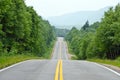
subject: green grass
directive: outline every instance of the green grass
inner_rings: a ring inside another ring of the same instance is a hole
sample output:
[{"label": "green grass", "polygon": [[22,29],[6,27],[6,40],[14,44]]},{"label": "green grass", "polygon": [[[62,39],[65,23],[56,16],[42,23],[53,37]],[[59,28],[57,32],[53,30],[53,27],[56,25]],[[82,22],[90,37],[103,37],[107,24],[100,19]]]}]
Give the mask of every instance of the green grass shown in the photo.
[{"label": "green grass", "polygon": [[12,56],[1,56],[0,59],[0,69],[4,68],[13,64],[23,61],[33,59],[43,59],[40,57],[31,56],[25,55],[16,55]]},{"label": "green grass", "polygon": [[119,58],[115,60],[102,59],[88,59],[88,61],[97,62],[98,63],[107,64],[115,66],[120,67],[120,58]]},{"label": "green grass", "polygon": [[[114,60],[102,59],[95,58],[93,59],[86,59],[89,61],[98,63],[111,65],[115,66],[120,67],[120,56],[118,59]],[[67,41],[69,53],[73,54],[74,56],[71,57],[71,60],[79,60],[77,56],[75,56],[70,47],[69,41],[68,43]]]},{"label": "green grass", "polygon": [[0,56],[0,69],[4,68],[13,64],[23,61],[33,59],[50,59],[52,54],[54,43],[55,45],[55,41],[53,41],[50,46],[50,47],[47,52],[47,53],[44,54],[43,57],[40,57],[34,56],[30,54],[28,55],[29,54],[25,55],[9,55],[11,56],[6,55]]},{"label": "green grass", "polygon": [[77,56],[73,56],[72,55],[71,60],[78,60]]}]

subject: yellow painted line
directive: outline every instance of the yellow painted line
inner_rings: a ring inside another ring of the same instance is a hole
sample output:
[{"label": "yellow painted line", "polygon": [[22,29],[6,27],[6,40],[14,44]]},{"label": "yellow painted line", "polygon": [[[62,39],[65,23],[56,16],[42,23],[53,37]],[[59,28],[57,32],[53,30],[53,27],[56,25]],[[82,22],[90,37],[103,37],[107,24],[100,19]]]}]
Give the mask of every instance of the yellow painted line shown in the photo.
[{"label": "yellow painted line", "polygon": [[58,60],[57,66],[56,69],[55,76],[54,80],[63,80],[63,73],[62,64],[62,60]]},{"label": "yellow painted line", "polygon": [[62,42],[58,42],[60,43],[59,54],[59,59],[61,60],[58,60],[56,68],[54,80],[63,80],[63,73],[62,62],[61,58],[62,60]]},{"label": "yellow painted line", "polygon": [[60,80],[63,80],[63,73],[62,64],[62,60],[60,60]]},{"label": "yellow painted line", "polygon": [[53,80],[58,80],[59,75],[59,71],[60,59],[57,64],[55,75],[55,79]]}]

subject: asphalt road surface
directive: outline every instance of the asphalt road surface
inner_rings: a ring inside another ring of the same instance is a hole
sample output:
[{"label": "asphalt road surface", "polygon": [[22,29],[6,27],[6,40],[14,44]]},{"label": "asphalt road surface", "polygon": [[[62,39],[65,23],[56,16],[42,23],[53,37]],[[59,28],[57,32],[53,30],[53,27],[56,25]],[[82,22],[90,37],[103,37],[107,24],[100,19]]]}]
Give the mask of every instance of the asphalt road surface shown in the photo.
[{"label": "asphalt road surface", "polygon": [[31,60],[25,61],[3,70],[0,70],[0,80],[120,80],[120,78],[119,74],[115,74],[115,72],[111,71],[108,69],[98,64],[92,62],[84,61],[72,60],[68,60],[67,47],[66,42],[62,39],[64,38],[59,37],[55,45],[55,47],[53,51],[52,59],[50,60]]}]

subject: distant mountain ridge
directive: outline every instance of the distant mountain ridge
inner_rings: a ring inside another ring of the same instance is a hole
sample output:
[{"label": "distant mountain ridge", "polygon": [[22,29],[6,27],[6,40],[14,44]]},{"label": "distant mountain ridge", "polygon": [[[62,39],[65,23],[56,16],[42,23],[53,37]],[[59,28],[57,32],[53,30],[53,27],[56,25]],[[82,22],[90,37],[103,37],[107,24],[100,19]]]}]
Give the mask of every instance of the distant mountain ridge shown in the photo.
[{"label": "distant mountain ridge", "polygon": [[64,28],[68,28],[68,29],[72,27],[73,26],[77,26],[79,28],[88,20],[90,24],[91,24],[97,21],[100,21],[103,16],[104,16],[104,12],[108,10],[110,7],[106,7],[99,10],[95,11],[83,11],[72,13],[67,14],[59,16],[51,17],[48,18],[48,20],[50,23],[58,28],[60,28],[62,26]]}]

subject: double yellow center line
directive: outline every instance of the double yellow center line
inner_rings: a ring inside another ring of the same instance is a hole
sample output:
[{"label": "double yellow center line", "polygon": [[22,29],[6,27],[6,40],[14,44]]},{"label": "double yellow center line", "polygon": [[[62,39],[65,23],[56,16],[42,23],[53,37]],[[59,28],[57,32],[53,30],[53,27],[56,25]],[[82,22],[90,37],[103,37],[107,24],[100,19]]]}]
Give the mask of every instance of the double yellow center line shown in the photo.
[{"label": "double yellow center line", "polygon": [[55,76],[54,80],[63,80],[63,74],[62,63],[61,56],[62,58],[61,51],[61,41],[60,43],[60,49],[59,47],[60,53],[60,57],[59,55],[60,59],[58,61],[56,69]]},{"label": "double yellow center line", "polygon": [[63,80],[63,75],[62,64],[62,60],[58,60],[58,61],[55,74],[55,79],[53,80]]}]

